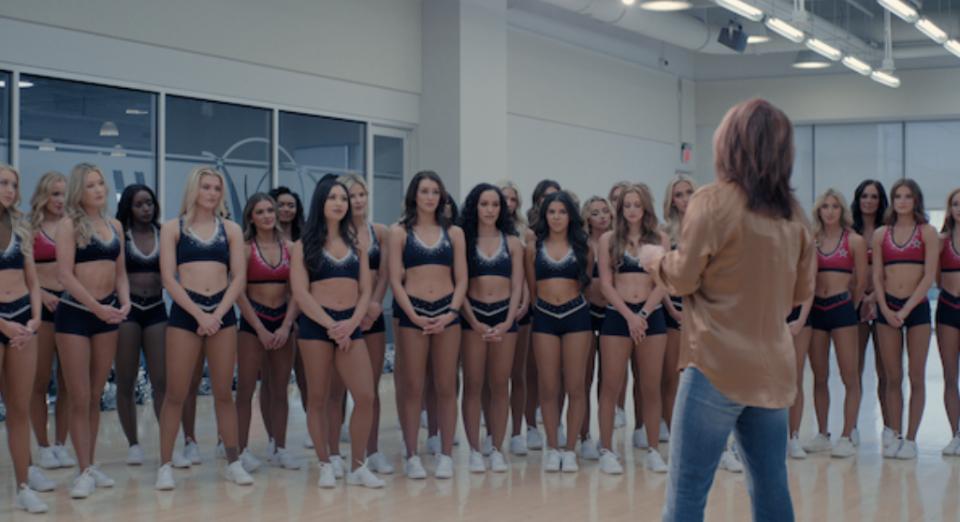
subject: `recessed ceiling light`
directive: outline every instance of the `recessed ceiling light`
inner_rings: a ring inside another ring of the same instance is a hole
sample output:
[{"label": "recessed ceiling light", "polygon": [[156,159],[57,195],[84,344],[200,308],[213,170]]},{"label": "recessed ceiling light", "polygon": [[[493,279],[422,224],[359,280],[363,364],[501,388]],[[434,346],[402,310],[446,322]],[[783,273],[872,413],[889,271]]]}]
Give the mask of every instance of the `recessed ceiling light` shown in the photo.
[{"label": "recessed ceiling light", "polygon": [[793,65],[794,68],[805,69],[819,69],[828,67],[832,64],[828,59],[812,51],[799,51]]}]

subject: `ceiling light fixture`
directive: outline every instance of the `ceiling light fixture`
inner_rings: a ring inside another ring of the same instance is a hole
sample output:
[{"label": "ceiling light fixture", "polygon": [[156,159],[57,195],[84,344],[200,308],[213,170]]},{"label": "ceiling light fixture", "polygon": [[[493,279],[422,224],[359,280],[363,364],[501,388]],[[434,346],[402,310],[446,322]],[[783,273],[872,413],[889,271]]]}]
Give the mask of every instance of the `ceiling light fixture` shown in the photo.
[{"label": "ceiling light fixture", "polygon": [[889,11],[908,23],[915,23],[918,19],[917,11],[901,0],[878,0],[878,3]]},{"label": "ceiling light fixture", "polygon": [[870,76],[872,69],[868,64],[852,56],[845,56],[842,60],[843,65],[864,76]]},{"label": "ceiling light fixture", "polygon": [[117,126],[114,122],[110,121],[105,121],[102,125],[98,134],[102,137],[115,137],[119,136],[119,130]]},{"label": "ceiling light fixture", "polygon": [[826,58],[812,51],[805,50],[798,52],[793,67],[800,69],[820,69],[832,66],[832,62]]},{"label": "ceiling light fixture", "polygon": [[937,43],[942,45],[948,41],[948,34],[933,23],[933,22],[926,18],[918,20],[914,27]]},{"label": "ceiling light fixture", "polygon": [[[18,82],[19,87],[22,89],[33,87],[35,85],[31,82],[22,80]],[[0,88],[5,88],[6,86],[6,81],[2,80],[0,80]]]},{"label": "ceiling light fixture", "polygon": [[52,144],[52,140],[49,138],[43,138],[41,142],[42,143],[38,148],[39,151],[56,151],[55,147]]},{"label": "ceiling light fixture", "polygon": [[126,109],[125,113],[129,115],[145,115],[149,114],[149,111],[137,109]]},{"label": "ceiling light fixture", "polygon": [[716,4],[726,9],[752,21],[758,22],[764,19],[764,11],[740,0],[716,0]]},{"label": "ceiling light fixture", "polygon": [[635,0],[622,0],[623,4],[630,6],[634,4],[635,2]]},{"label": "ceiling light fixture", "polygon": [[768,28],[779,34],[788,40],[797,43],[802,43],[805,38],[805,34],[800,30],[780,19],[776,18],[768,18],[765,23]]},{"label": "ceiling light fixture", "polygon": [[960,59],[960,43],[956,40],[949,40],[944,44],[944,48],[955,55]]},{"label": "ceiling light fixture", "polygon": [[881,71],[875,71],[871,73],[870,78],[875,81],[886,86],[893,88],[897,88],[901,85],[900,79],[896,77],[891,74]]},{"label": "ceiling light fixture", "polygon": [[126,155],[124,151],[123,153],[123,148],[121,144],[116,144],[114,147],[115,151],[110,154],[111,157],[126,157]]},{"label": "ceiling light fixture", "polygon": [[646,10],[660,12],[667,12],[684,10],[693,6],[690,2],[683,0],[652,0],[641,3],[640,8]]},{"label": "ceiling light fixture", "polygon": [[762,23],[745,21],[742,24],[743,32],[748,35],[747,42],[749,44],[758,44],[770,41],[770,37],[768,36],[766,27]]},{"label": "ceiling light fixture", "polygon": [[808,48],[821,55],[833,61],[838,61],[843,55],[841,51],[818,39],[812,38],[806,41],[805,44]]}]

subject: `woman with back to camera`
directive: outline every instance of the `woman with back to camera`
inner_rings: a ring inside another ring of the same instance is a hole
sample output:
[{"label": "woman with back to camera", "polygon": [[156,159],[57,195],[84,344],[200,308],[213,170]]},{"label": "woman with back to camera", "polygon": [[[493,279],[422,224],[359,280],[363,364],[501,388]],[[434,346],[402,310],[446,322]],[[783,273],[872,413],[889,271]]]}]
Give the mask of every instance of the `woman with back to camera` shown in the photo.
[{"label": "woman with back to camera", "polygon": [[464,203],[460,224],[465,238],[469,281],[467,294],[468,304],[463,310],[461,354],[464,378],[463,419],[470,450],[469,472],[482,473],[487,469],[480,448],[481,391],[485,381],[489,383],[490,401],[486,422],[492,438],[492,447],[489,455],[490,469],[495,472],[507,472],[509,468],[500,452],[506,431],[510,405],[509,388],[517,331],[515,318],[522,297],[523,277],[523,252],[519,240],[515,237],[507,202],[500,190],[490,184],[482,183],[471,190]]},{"label": "woman with back to camera", "polygon": [[640,252],[643,265],[671,295],[683,295],[685,320],[680,358],[681,374],[671,429],[669,467],[663,521],[702,520],[707,497],[730,430],[734,430],[747,472],[745,476],[754,520],[788,522],[794,520],[785,460],[788,408],[795,400],[795,355],[789,330],[785,320],[792,306],[809,299],[814,292],[816,264],[813,236],[808,222],[789,185],[794,153],[792,124],[783,112],[764,100],[755,98],[731,108],[714,134],[713,145],[718,182],[699,189],[690,200],[677,250],[668,253],[649,244]]},{"label": "woman with back to camera", "polygon": [[256,193],[248,199],[243,215],[244,249],[246,264],[246,289],[237,300],[241,315],[238,337],[237,359],[237,409],[240,458],[249,473],[261,463],[250,453],[248,444],[251,416],[251,404],[258,374],[264,367],[271,376],[262,381],[261,389],[270,387],[270,402],[266,411],[269,416],[263,423],[272,427],[269,431],[271,444],[269,457],[272,464],[287,469],[299,469],[302,461],[286,450],[286,436],[288,417],[287,391],[294,358],[294,342],[291,329],[299,314],[296,303],[292,301],[289,283],[291,245],[281,237],[276,202],[266,193]]},{"label": "woman with back to camera", "polygon": [[98,487],[112,487],[116,482],[99,471],[94,459],[100,416],[99,400],[116,355],[119,324],[125,320],[131,308],[120,223],[106,216],[111,193],[101,170],[95,165],[84,163],[74,167],[70,174],[65,216],[57,228],[56,246],[59,280],[66,290],[55,312],[56,341],[70,398],[71,412],[71,436],[82,473],[74,480],[71,498],[87,498]]},{"label": "woman with back to camera", "polygon": [[5,423],[9,449],[16,481],[14,507],[33,513],[48,512],[48,506],[36,495],[36,491],[52,491],[57,483],[34,476],[40,473],[31,464],[29,411],[34,377],[36,373],[37,351],[36,332],[41,322],[41,306],[40,288],[31,251],[32,238],[24,220],[24,214],[18,207],[20,200],[20,174],[9,165],[0,163],[0,244],[5,245],[0,255],[0,373],[2,393],[7,414]]},{"label": "woman with back to camera", "polygon": [[47,469],[76,466],[76,462],[69,454],[64,444],[67,440],[69,424],[69,393],[63,378],[63,369],[58,360],[56,374],[57,396],[55,407],[55,445],[51,446],[48,437],[47,421],[48,417],[47,392],[56,355],[56,345],[54,329],[54,314],[63,293],[63,287],[58,279],[55,241],[56,231],[62,217],[66,194],[67,178],[61,173],[52,171],[43,175],[38,182],[31,198],[31,210],[26,219],[33,235],[33,256],[38,279],[41,289],[42,310],[37,342],[37,368],[30,405],[30,417],[39,447],[38,466]]},{"label": "woman with back to camera", "polygon": [[[866,243],[861,236],[851,231],[852,219],[844,197],[834,189],[826,189],[818,198],[813,208],[814,235],[817,242],[818,269],[816,290],[811,315],[813,334],[809,352],[814,381],[814,399],[819,432],[805,449],[808,453],[830,450],[833,457],[846,458],[854,455],[856,443],[851,436],[855,428],[860,404],[860,390],[858,356],[856,341],[858,320],[857,309],[866,286],[865,276],[867,260]],[[835,446],[831,446],[827,423],[830,400],[828,382],[830,361],[829,352],[831,337],[834,344],[838,366],[845,389],[843,431]]]},{"label": "woman with back to camera", "polygon": [[450,223],[443,213],[445,191],[440,177],[433,171],[421,171],[413,177],[406,192],[403,219],[391,227],[389,276],[396,303],[395,313],[399,316],[402,368],[404,415],[403,429],[408,458],[406,468],[408,478],[418,479],[427,478],[418,454],[418,419],[428,357],[432,360],[437,391],[441,449],[435,474],[437,478],[451,478],[453,474],[452,449],[457,419],[456,379],[461,330],[459,313],[466,295],[468,278],[463,231]]},{"label": "woman with back to camera", "polygon": [[[539,384],[542,413],[548,444],[545,468],[547,472],[575,472],[579,469],[574,449],[581,426],[586,396],[584,388],[586,358],[590,349],[591,323],[588,304],[582,293],[591,280],[593,256],[579,210],[566,192],[556,192],[543,200],[535,227],[536,240],[528,242],[526,253],[526,277],[535,306],[532,338],[539,371]],[[561,404],[564,390],[569,397],[566,444],[561,454],[559,435]],[[565,389],[561,390],[561,371]]]},{"label": "woman with back to camera", "polygon": [[867,268],[865,276],[866,286],[858,312],[859,319],[858,336],[859,371],[862,391],[862,378],[865,365],[867,344],[872,335],[874,347],[874,360],[877,379],[877,392],[884,426],[882,434],[882,443],[884,448],[893,441],[893,430],[889,428],[890,424],[886,398],[887,378],[877,341],[876,330],[876,322],[879,312],[873,280],[873,257],[872,240],[875,230],[882,225],[882,221],[888,207],[888,198],[883,186],[879,181],[867,179],[856,188],[851,212],[853,219],[853,231],[865,239],[867,246]]},{"label": "woman with back to camera", "polygon": [[205,356],[208,363],[218,431],[222,439],[228,464],[225,475],[227,480],[242,485],[251,485],[253,480],[239,459],[237,414],[232,392],[233,376],[237,352],[236,318],[233,306],[246,284],[243,233],[237,224],[227,219],[224,176],[213,167],[202,165],[193,169],[187,178],[179,217],[164,224],[161,229],[161,271],[164,286],[173,300],[166,335],[167,389],[160,420],[160,467],[155,487],[161,491],[175,488],[172,464],[175,440],[180,427],[182,409],[196,367]]},{"label": "woman with back to camera", "polygon": [[153,408],[158,421],[164,397],[166,384],[165,335],[168,317],[163,297],[159,262],[160,250],[159,231],[160,227],[157,201],[153,191],[145,185],[136,184],[124,188],[115,218],[123,225],[125,246],[125,263],[130,285],[131,310],[126,319],[120,326],[116,359],[117,408],[118,416],[129,446],[126,464],[142,466],[144,454],[138,438],[136,403],[134,393],[140,367],[141,347],[153,389]]},{"label": "woman with back to camera", "polygon": [[[617,222],[612,231],[604,233],[599,242],[600,285],[607,300],[607,318],[601,331],[602,370],[609,375],[617,375],[630,359],[636,359],[637,378],[642,388],[643,414],[645,418],[636,420],[636,425],[646,427],[649,448],[643,466],[661,474],[668,469],[658,450],[659,431],[661,415],[660,383],[667,340],[667,334],[661,302],[666,294],[653,280],[639,261],[639,252],[644,243],[669,247],[669,236],[660,232],[653,209],[653,199],[648,190],[632,184],[622,190],[615,213]],[[616,400],[623,383],[610,379],[603,382],[599,416],[602,446],[600,460],[601,471],[611,474],[621,474],[623,470],[612,450],[612,444]]]},{"label": "woman with back to camera", "polygon": [[958,224],[960,220],[960,189],[954,189],[947,198],[947,214],[940,236],[941,242],[940,269],[938,273],[938,285],[940,292],[936,318],[936,330],[944,377],[944,401],[947,415],[954,437],[942,451],[942,455],[960,455],[960,390],[958,390],[958,359],[960,359],[960,246],[960,236]]},{"label": "woman with back to camera", "polygon": [[[291,262],[291,283],[296,300],[301,310],[299,340],[310,385],[307,415],[307,424],[315,443],[315,448],[320,464],[319,488],[336,487],[336,475],[328,457],[326,437],[323,427],[331,369],[335,366],[354,398],[355,408],[350,421],[351,441],[368,441],[373,411],[373,378],[368,351],[360,330],[372,291],[367,253],[357,245],[348,192],[344,185],[333,179],[320,182],[314,192],[310,212],[301,240],[294,244]],[[362,442],[354,448],[347,484],[380,489],[386,483],[367,469]]]},{"label": "woman with back to camera", "polygon": [[[883,451],[883,457],[913,460],[917,455],[916,434],[920,423],[925,403],[925,371],[931,331],[929,302],[926,295],[935,280],[940,246],[936,230],[929,224],[924,211],[922,191],[913,180],[904,178],[894,182],[890,193],[891,205],[884,216],[884,225],[876,230],[873,237],[873,256],[879,269],[873,274],[875,292],[885,298],[878,298],[877,335],[887,377],[887,406],[894,439]],[[902,385],[903,373],[902,365],[904,336],[906,340],[909,378],[911,387],[908,428],[904,438],[901,430],[903,403]]]}]

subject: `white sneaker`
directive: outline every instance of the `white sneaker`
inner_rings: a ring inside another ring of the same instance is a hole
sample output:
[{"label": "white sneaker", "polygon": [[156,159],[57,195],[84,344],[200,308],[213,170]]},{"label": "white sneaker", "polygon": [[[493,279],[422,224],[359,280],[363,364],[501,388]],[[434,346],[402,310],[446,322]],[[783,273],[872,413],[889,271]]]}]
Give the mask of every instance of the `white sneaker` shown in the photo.
[{"label": "white sneaker", "polygon": [[421,412],[420,421],[420,427],[423,428],[428,428],[429,426],[428,422],[428,418],[426,410],[422,410]]},{"label": "white sneaker", "polygon": [[648,448],[648,441],[646,432],[645,427],[641,426],[633,432],[633,446],[640,449],[644,449]]},{"label": "white sneaker", "polygon": [[460,440],[458,436],[459,435],[454,435],[453,442],[453,446],[459,446],[460,444]]},{"label": "white sneaker", "polygon": [[126,460],[126,465],[143,465],[144,454],[142,446],[137,443],[129,448],[128,453]]},{"label": "white sneaker", "polygon": [[484,440],[484,442],[481,450],[482,456],[486,456],[490,455],[493,449],[493,442],[492,435],[487,435]]},{"label": "white sneaker", "polygon": [[528,450],[525,439],[524,435],[517,435],[512,437],[511,436],[510,446],[510,450],[512,454],[517,455],[528,455]]},{"label": "white sneaker", "polygon": [[368,456],[365,465],[372,472],[380,474],[392,474],[395,472],[395,468],[391,465],[385,456],[380,452],[376,452]]},{"label": "white sneaker", "polygon": [[344,462],[342,456],[338,455],[330,455],[330,462],[334,471],[335,477],[339,479],[343,478],[345,474],[344,467]]},{"label": "white sneaker", "polygon": [[960,448],[960,431],[959,431],[953,438],[947,446],[945,446],[941,453],[946,456],[957,455]]},{"label": "white sneaker", "polygon": [[50,447],[39,447],[38,458],[39,466],[45,469],[57,469],[61,467],[60,462],[57,457],[54,448]]},{"label": "white sneaker", "polygon": [[847,437],[840,437],[837,442],[832,451],[830,456],[837,458],[846,458],[852,456],[857,452],[851,438]]},{"label": "white sneaker", "polygon": [[244,469],[247,473],[253,472],[255,470],[261,465],[261,461],[254,456],[253,456],[248,447],[247,446],[239,456],[239,461],[241,462]]},{"label": "white sneaker", "polygon": [[428,477],[426,471],[423,467],[419,456],[415,455],[406,460],[406,468],[407,478],[414,479],[424,479]]},{"label": "white sneaker", "polygon": [[173,467],[181,469],[190,468],[191,466],[191,461],[184,456],[180,450],[174,449],[171,462]]},{"label": "white sneaker", "polygon": [[276,451],[276,443],[275,438],[272,437],[269,439],[267,451],[268,456],[272,457]]},{"label": "white sneaker", "polygon": [[485,462],[484,457],[482,453],[471,449],[470,451],[468,471],[472,473],[484,473],[487,471]]},{"label": "white sneaker", "polygon": [[271,464],[274,466],[281,467],[285,469],[295,470],[301,468],[301,461],[284,448],[280,448],[275,451],[271,457]]},{"label": "white sneaker", "polygon": [[904,439],[902,444],[899,450],[896,454],[896,458],[902,460],[911,460],[917,458],[917,445],[916,441],[908,440]]},{"label": "white sneaker", "polygon": [[540,434],[538,429],[534,428],[528,428],[526,435],[526,448],[529,450],[539,450],[543,449],[543,440]]},{"label": "white sneaker", "polygon": [[[222,440],[218,440],[218,442],[215,448],[215,454],[216,458],[226,459],[227,457],[224,444]],[[177,468],[176,464],[173,465]]]},{"label": "white sneaker", "polygon": [[795,459],[805,459],[807,455],[805,451],[801,445],[798,432],[794,431],[792,435],[788,442],[787,448],[789,457]]},{"label": "white sneaker", "polygon": [[320,469],[319,478],[317,484],[319,488],[335,488],[336,484],[336,477],[332,465],[328,462],[320,462]]},{"label": "white sneaker", "polygon": [[435,435],[428,438],[425,445],[425,450],[428,455],[439,455],[442,450],[442,446],[441,441],[439,435]]},{"label": "white sneaker", "polygon": [[252,485],[254,481],[253,477],[247,472],[241,459],[238,459],[227,466],[225,475],[227,480],[235,483],[239,485]]},{"label": "white sneaker", "polygon": [[70,492],[70,498],[88,498],[96,488],[96,479],[92,476],[91,471],[92,468],[88,468],[74,479],[72,488]]},{"label": "white sneaker", "polygon": [[346,482],[350,485],[361,485],[368,488],[375,489],[383,488],[385,485],[385,481],[372,473],[368,468],[366,461],[363,465],[348,473]]},{"label": "white sneaker", "polygon": [[546,472],[559,472],[561,469],[562,460],[562,456],[560,451],[555,449],[549,449],[547,450],[545,467],[544,468]]},{"label": "white sneaker", "polygon": [[480,414],[480,421],[479,419],[480,425],[481,426],[485,426],[486,424],[485,415],[482,410]]},{"label": "white sneaker", "polygon": [[644,466],[656,473],[666,473],[669,469],[663,460],[658,450],[654,449],[649,449],[644,461]]},{"label": "white sneaker", "polygon": [[802,447],[808,453],[815,453],[825,451],[832,450],[832,445],[830,441],[830,434],[817,433],[813,439],[807,444]]},{"label": "white sneaker", "polygon": [[614,427],[615,429],[626,426],[627,420],[625,411],[617,405],[615,412]]},{"label": "white sneaker", "polygon": [[737,454],[732,450],[727,450],[723,451],[719,464],[719,468],[727,470],[734,473],[741,473],[743,470],[743,466]]},{"label": "white sneaker", "polygon": [[77,464],[75,460],[70,456],[67,449],[63,444],[58,443],[53,447],[54,453],[61,467],[67,468],[76,466]]},{"label": "white sneaker", "polygon": [[543,422],[541,407],[538,406],[536,410],[535,419],[538,425],[542,424]]},{"label": "white sneaker", "polygon": [[669,429],[665,420],[666,419],[661,419],[660,423],[659,434],[659,442],[668,442],[670,437]]},{"label": "white sneaker", "polygon": [[89,468],[93,477],[94,477],[97,487],[112,487],[115,485],[116,481],[102,473],[99,469],[100,464],[99,462]]},{"label": "white sneaker", "polygon": [[190,461],[194,465],[200,465],[202,462],[200,454],[200,450],[199,446],[196,442],[191,439],[188,439],[188,442],[185,444],[183,452],[184,457]]},{"label": "white sneaker", "polygon": [[559,447],[565,447],[567,443],[567,438],[565,432],[565,428],[563,423],[560,423],[558,427],[557,438]]},{"label": "white sneaker", "polygon": [[860,434],[858,428],[853,428],[851,431],[850,439],[852,443],[855,447],[859,447],[860,445]]},{"label": "white sneaker", "polygon": [[581,458],[588,460],[598,460],[600,456],[598,445],[589,437],[581,441],[581,452],[580,454]]},{"label": "white sneaker", "polygon": [[345,423],[341,425],[340,436],[340,442],[342,443],[349,444],[351,439],[350,437],[349,424]]},{"label": "white sneaker", "polygon": [[491,471],[498,473],[504,473],[509,471],[509,465],[505,461],[503,454],[497,449],[493,449],[489,457],[489,462]]},{"label": "white sneaker", "polygon": [[886,426],[884,426],[882,433],[882,446],[885,448],[892,444],[897,437],[897,432]]},{"label": "white sneaker", "polygon": [[881,455],[886,458],[896,458],[899,451],[903,443],[903,441],[896,432],[894,432],[896,435],[892,443],[886,446]]},{"label": "white sneaker", "polygon": [[309,449],[314,449],[314,443],[309,432],[308,432],[305,437],[304,442],[304,448]]},{"label": "white sneaker", "polygon": [[435,471],[435,477],[439,479],[447,479],[453,477],[453,462],[451,457],[446,455],[438,455],[437,467]]},{"label": "white sneaker", "polygon": [[173,472],[172,463],[168,462],[159,468],[155,485],[155,489],[160,490],[173,490],[175,487],[175,482]]},{"label": "white sneaker", "polygon": [[604,449],[600,451],[599,465],[601,472],[613,475],[618,475],[623,473],[623,469],[614,453],[608,450]]},{"label": "white sneaker", "polygon": [[577,457],[576,452],[572,451],[563,451],[562,458],[561,467],[561,471],[565,473],[573,473],[579,471],[579,467],[577,461]]},{"label": "white sneaker", "polygon": [[41,469],[34,465],[28,467],[28,485],[31,490],[42,492],[52,491],[56,489],[57,483],[49,479],[43,475]]},{"label": "white sneaker", "polygon": [[15,509],[22,509],[34,514],[47,512],[49,509],[48,505],[37,496],[35,491],[25,484],[21,484],[20,488],[16,495],[14,505]]}]

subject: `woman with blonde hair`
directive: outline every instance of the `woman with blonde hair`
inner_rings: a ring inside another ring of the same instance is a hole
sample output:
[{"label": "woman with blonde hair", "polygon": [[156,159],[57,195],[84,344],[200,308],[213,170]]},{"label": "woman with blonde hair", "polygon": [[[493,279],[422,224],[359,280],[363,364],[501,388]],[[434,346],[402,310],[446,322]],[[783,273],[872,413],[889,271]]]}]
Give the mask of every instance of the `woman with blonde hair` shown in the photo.
[{"label": "woman with blonde hair", "polygon": [[611,188],[609,192],[607,200],[610,202],[613,208],[617,207],[619,198],[624,188],[625,188],[631,185],[631,183],[624,180],[622,180],[615,183]]},{"label": "woman with blonde hair", "polygon": [[958,390],[958,359],[960,359],[960,248],[957,234],[960,217],[960,189],[954,189],[947,198],[947,214],[940,236],[941,243],[940,266],[938,281],[940,292],[936,316],[936,330],[944,377],[944,402],[953,437],[949,444],[942,450],[942,455],[960,455],[960,390]]},{"label": "woman with blonde hair", "polygon": [[99,471],[94,459],[100,416],[99,399],[116,355],[119,324],[124,321],[131,308],[120,221],[106,217],[111,192],[100,168],[87,162],[74,167],[68,180],[65,216],[57,228],[56,247],[59,279],[66,290],[55,312],[56,341],[71,404],[70,433],[82,472],[73,482],[71,498],[86,498],[98,487],[111,487],[116,482]]},{"label": "woman with blonde hair", "polygon": [[237,352],[236,318],[233,306],[246,284],[246,274],[243,233],[237,224],[227,220],[225,201],[225,178],[214,167],[202,165],[193,169],[187,178],[179,217],[164,224],[160,231],[161,253],[160,266],[164,286],[173,300],[166,334],[167,388],[160,420],[160,443],[161,465],[155,487],[161,491],[175,488],[172,465],[175,440],[180,427],[182,410],[198,360],[207,357],[218,428],[229,464],[226,470],[226,479],[241,485],[251,485],[253,480],[239,459],[237,413],[232,392],[233,375]]}]

